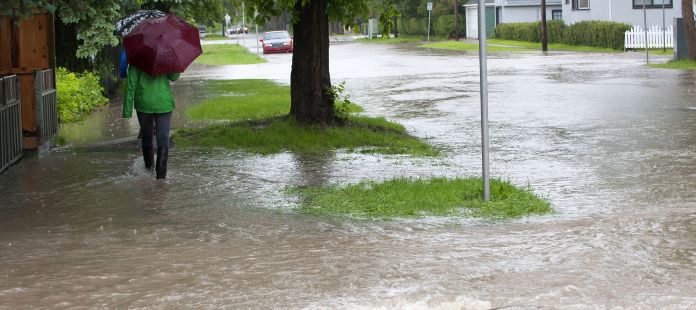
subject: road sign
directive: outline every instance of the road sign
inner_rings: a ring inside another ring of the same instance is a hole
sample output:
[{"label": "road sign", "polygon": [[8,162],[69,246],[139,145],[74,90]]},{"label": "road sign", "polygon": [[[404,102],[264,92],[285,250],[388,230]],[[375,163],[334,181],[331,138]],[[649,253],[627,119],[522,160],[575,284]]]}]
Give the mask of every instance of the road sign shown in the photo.
[{"label": "road sign", "polygon": [[427,5],[427,9],[428,11],[432,11],[433,4],[432,2],[428,2]]}]

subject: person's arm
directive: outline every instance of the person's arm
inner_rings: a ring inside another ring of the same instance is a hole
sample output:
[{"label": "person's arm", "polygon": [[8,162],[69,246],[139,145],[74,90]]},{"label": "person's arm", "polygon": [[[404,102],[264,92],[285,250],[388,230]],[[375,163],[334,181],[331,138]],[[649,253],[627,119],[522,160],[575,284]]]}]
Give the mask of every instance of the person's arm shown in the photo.
[{"label": "person's arm", "polygon": [[124,51],[122,53],[119,65],[119,77],[123,79],[124,79],[127,77],[128,67],[127,59],[125,51],[125,48]]},{"label": "person's arm", "polygon": [[135,93],[139,78],[139,71],[129,66],[127,77],[126,86],[126,91],[124,97],[122,118],[129,118],[132,116],[133,104]]},{"label": "person's arm", "polygon": [[167,74],[167,78],[171,81],[175,81],[179,79],[180,75],[180,73],[170,73],[172,74]]}]

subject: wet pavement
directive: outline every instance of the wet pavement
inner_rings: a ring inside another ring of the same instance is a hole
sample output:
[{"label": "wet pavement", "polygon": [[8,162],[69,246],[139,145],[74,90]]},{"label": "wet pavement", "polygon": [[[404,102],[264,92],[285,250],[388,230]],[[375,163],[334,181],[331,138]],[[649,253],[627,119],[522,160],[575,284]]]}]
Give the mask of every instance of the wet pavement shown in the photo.
[{"label": "wet pavement", "polygon": [[[467,176],[480,174],[478,63],[477,55],[355,43],[331,45],[332,82],[345,81],[352,100],[364,106],[365,114],[400,121],[412,133],[444,150],[444,157],[434,159],[395,155],[375,156],[342,152],[311,156],[288,153],[264,156],[219,149],[173,149],[168,180],[162,184],[144,173],[137,146],[115,142],[137,134],[136,120],[122,121],[118,104],[91,118],[84,129],[74,129],[79,139],[40,158],[24,160],[0,176],[0,310],[27,307],[151,308],[211,307],[252,308],[534,308],[695,308],[696,300],[696,77],[693,72],[645,68],[641,53],[594,54],[554,52],[492,55],[490,62],[491,175],[529,186],[552,202],[559,214],[501,222],[448,218],[432,218],[385,221],[348,220],[295,213],[297,198],[283,192],[286,187],[313,184],[341,184],[398,177]],[[174,85],[178,104],[173,127],[189,126],[184,110],[203,99],[203,79],[263,78],[289,83],[291,54],[268,55],[268,64],[210,67],[196,64]]]}]

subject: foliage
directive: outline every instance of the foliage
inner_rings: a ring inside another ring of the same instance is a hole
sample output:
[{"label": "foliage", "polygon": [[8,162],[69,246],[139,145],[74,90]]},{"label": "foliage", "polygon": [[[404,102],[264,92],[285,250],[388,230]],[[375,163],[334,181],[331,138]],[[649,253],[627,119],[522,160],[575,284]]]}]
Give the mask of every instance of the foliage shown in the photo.
[{"label": "foliage", "polygon": [[381,34],[383,38],[389,37],[394,28],[394,18],[397,18],[401,15],[397,7],[395,0],[384,0],[382,8],[379,13],[379,22],[381,29]]},{"label": "foliage", "polygon": [[482,199],[482,182],[480,178],[465,178],[449,179],[445,178],[413,179],[400,178],[381,182],[368,181],[346,186],[323,186],[292,190],[303,196],[304,204],[300,211],[311,214],[348,215],[363,218],[393,218],[435,216],[457,216],[499,219],[517,218],[534,214],[539,215],[553,213],[553,209],[547,200],[537,197],[530,188],[522,188],[514,186],[510,182],[497,179],[491,179],[491,201],[485,203]]},{"label": "foliage", "polygon": [[209,44],[202,46],[203,52],[196,60],[196,62],[209,65],[226,65],[249,64],[263,63],[267,61],[259,56],[250,52],[244,47],[234,44]]},{"label": "foliage", "polygon": [[[568,26],[559,20],[547,21],[549,37],[549,43],[560,43],[577,46],[590,46],[604,48],[623,49],[624,45],[624,33],[632,27],[630,25],[621,23],[601,21],[584,21]],[[536,42],[540,42],[540,22],[532,22],[528,23],[517,23],[501,24],[495,27],[495,39]]]},{"label": "foliage", "polygon": [[102,87],[100,86],[98,77],[91,73],[79,73],[69,72],[67,69],[59,67],[56,71],[57,107],[59,120],[62,123],[78,122],[82,120],[96,109],[106,104],[109,100],[102,95]]},{"label": "foliage", "polygon": [[[496,26],[494,32],[494,36],[496,39],[533,42],[540,42],[541,38],[541,22],[525,22],[521,23],[506,23]],[[563,21],[559,20],[547,21],[548,39],[548,43],[561,43],[562,41],[563,32],[565,25]]]},{"label": "foliage", "polygon": [[330,90],[330,94],[334,99],[334,112],[336,116],[339,120],[344,122],[348,120],[352,111],[351,107],[353,104],[350,100],[350,95],[344,95],[345,89],[345,80],[338,85],[332,85]]},{"label": "foliage", "polygon": [[632,28],[629,24],[603,21],[583,21],[566,27],[563,34],[563,43],[571,45],[582,45],[600,47],[607,47],[615,49],[624,49],[624,33]]},{"label": "foliage", "polygon": [[[435,34],[440,36],[453,37],[455,32],[454,15],[441,15],[436,18],[434,24],[433,22],[433,27],[431,35]],[[460,16],[459,20],[460,28],[459,26],[460,31],[465,29],[465,20]]]}]

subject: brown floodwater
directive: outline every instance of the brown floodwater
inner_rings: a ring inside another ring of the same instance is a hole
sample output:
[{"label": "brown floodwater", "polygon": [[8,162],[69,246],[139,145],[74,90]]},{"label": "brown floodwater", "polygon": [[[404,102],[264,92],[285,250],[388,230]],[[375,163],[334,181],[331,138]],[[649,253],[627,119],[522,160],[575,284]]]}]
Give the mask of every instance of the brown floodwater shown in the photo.
[{"label": "brown floodwater", "polygon": [[[400,177],[471,176],[480,174],[480,138],[477,55],[354,43],[331,46],[332,82],[346,81],[351,99],[364,107],[366,115],[385,117],[403,123],[411,134],[424,138],[444,151],[443,157],[433,159],[398,155],[363,155],[340,151],[316,156],[285,153],[264,156],[220,149],[172,149],[167,182],[158,182],[144,172],[136,141],[137,121],[120,119],[118,100],[83,125],[64,129],[73,143],[36,158],[25,159],[0,176],[0,309],[41,308],[370,308],[512,309],[569,308],[696,308],[696,77],[693,72],[646,68],[641,53],[533,53],[492,55],[489,61],[490,77],[491,174],[522,186],[529,185],[552,202],[558,214],[504,221],[430,217],[400,220],[363,220],[306,215],[296,211],[300,201],[284,188],[312,184],[343,184]],[[184,110],[206,97],[203,87],[206,79],[264,78],[288,83],[291,55],[270,55],[268,64],[212,67],[195,65],[174,86],[177,100],[174,127],[190,126]]]}]

